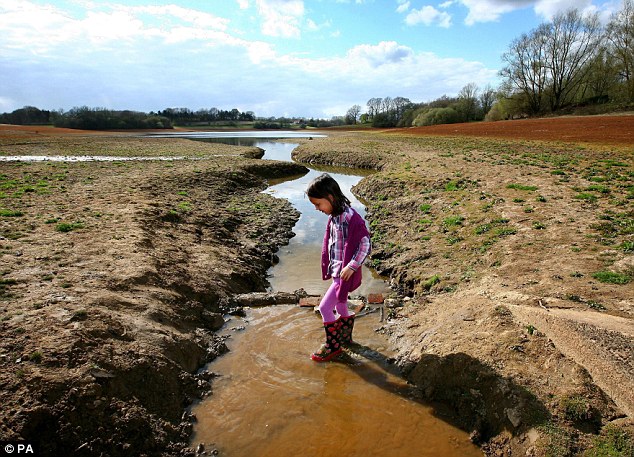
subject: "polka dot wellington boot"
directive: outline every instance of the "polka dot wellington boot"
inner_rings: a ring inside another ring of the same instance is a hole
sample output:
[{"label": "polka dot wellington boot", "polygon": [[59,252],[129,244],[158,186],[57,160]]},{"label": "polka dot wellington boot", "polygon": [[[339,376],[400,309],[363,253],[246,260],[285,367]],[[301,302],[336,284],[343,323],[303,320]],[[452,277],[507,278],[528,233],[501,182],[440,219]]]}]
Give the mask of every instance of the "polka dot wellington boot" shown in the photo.
[{"label": "polka dot wellington boot", "polygon": [[319,350],[311,355],[311,359],[317,362],[325,362],[330,360],[342,353],[339,331],[339,320],[327,323],[324,323],[324,327],[326,335],[326,340]]},{"label": "polka dot wellington boot", "polygon": [[354,328],[355,313],[347,317],[339,317],[340,335],[340,339],[341,345],[345,347],[351,345],[353,342],[352,338],[353,326]]}]

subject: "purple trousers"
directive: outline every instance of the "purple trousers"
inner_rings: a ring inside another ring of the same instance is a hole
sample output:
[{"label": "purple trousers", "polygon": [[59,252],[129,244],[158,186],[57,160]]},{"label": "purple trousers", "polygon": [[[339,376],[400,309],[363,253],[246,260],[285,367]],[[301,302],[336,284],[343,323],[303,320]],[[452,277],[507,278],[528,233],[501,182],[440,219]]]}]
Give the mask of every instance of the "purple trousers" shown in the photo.
[{"label": "purple trousers", "polygon": [[333,282],[323,297],[320,303],[319,308],[324,323],[330,323],[336,321],[337,317],[334,312],[336,310],[340,317],[345,317],[350,316],[347,306],[347,298],[344,302],[337,299],[337,295],[347,297],[350,285],[350,281],[344,281],[340,278],[333,278]]}]

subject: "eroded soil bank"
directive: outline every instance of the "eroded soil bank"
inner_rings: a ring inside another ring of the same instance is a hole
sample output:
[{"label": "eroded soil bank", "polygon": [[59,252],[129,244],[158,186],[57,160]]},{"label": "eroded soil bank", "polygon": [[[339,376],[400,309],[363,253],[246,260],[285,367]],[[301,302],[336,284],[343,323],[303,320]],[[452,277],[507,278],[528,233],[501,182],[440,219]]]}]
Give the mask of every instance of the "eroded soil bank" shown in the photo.
[{"label": "eroded soil bank", "polygon": [[199,368],[226,350],[223,340],[213,333],[223,324],[223,304],[232,294],[266,290],[265,276],[275,250],[289,239],[298,214],[287,202],[262,193],[266,178],[301,174],[307,171],[300,165],[249,158],[261,154],[260,150],[175,139],[140,139],[122,135],[47,135],[4,130],[0,136],[2,155],[37,155],[186,156],[187,160],[155,161],[0,163],[0,254],[2,261],[0,284],[0,404],[0,440],[33,444],[38,455],[168,455],[185,454],[192,425],[183,413],[193,400],[210,391],[208,373],[196,374]]},{"label": "eroded soil bank", "polygon": [[[634,166],[631,145],[619,146],[522,141],[522,123],[517,123],[513,140],[452,136],[416,136],[414,131],[406,134],[348,133],[301,143],[293,157],[301,162],[368,166],[382,170],[361,181],[354,191],[369,204],[368,215],[373,235],[373,265],[380,274],[389,275],[402,307],[394,308],[384,329],[397,349],[399,363],[408,380],[417,385],[425,399],[449,403],[464,427],[488,455],[549,456],[586,455],[633,455],[632,418],[634,411],[634,245]],[[548,129],[557,130],[557,119],[551,119]],[[462,126],[451,126],[457,133]]]}]

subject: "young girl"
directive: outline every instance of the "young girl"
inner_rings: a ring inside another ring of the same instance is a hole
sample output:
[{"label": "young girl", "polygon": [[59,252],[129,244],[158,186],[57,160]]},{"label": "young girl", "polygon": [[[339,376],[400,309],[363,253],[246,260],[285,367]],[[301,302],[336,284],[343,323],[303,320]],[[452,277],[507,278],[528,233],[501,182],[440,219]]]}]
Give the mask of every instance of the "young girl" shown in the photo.
[{"label": "young girl", "polygon": [[[329,215],[322,248],[322,279],[332,279],[332,283],[322,299],[319,308],[323,320],[326,336],[326,341],[319,350],[311,355],[312,360],[319,362],[328,361],[342,352],[342,347],[351,343],[355,315],[349,313],[347,305],[348,293],[358,288],[361,283],[361,266],[371,249],[370,236],[363,218],[352,208],[348,199],[342,192],[337,182],[329,175],[325,173],[312,180],[306,192],[315,209]],[[339,316],[335,316],[335,309]]]}]

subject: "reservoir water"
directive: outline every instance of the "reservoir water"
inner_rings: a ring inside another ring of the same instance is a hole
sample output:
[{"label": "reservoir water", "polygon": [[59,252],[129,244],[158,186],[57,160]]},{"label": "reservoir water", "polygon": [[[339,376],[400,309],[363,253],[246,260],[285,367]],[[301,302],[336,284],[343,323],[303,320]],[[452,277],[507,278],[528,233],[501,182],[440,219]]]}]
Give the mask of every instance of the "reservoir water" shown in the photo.
[{"label": "reservoir water", "polygon": [[[418,400],[414,389],[398,375],[391,361],[393,356],[383,335],[375,331],[381,325],[378,313],[359,316],[355,324],[354,339],[360,346],[334,362],[317,364],[308,357],[322,344],[324,334],[321,319],[313,310],[293,305],[247,309],[245,318],[231,316],[222,332],[230,337],[227,341],[230,352],[215,360],[206,368],[219,376],[213,380],[212,394],[191,409],[197,418],[191,445],[196,448],[202,442],[208,451],[216,449],[221,456],[243,457],[272,456],[348,457],[353,456],[411,456],[458,457],[482,456],[482,452],[469,441],[467,434],[436,415],[433,408]],[[279,253],[280,262],[269,271],[270,287],[276,291],[292,291],[302,288],[311,294],[322,294],[330,284],[320,279],[320,250],[327,217],[315,209],[304,194],[307,183],[326,170],[336,179],[357,210],[364,216],[364,205],[349,191],[365,174],[356,170],[329,168],[312,168],[308,174],[298,179],[271,183],[266,192],[289,200],[302,214],[294,229],[296,235]],[[288,160],[296,144],[262,139],[253,143],[266,150],[265,159]],[[387,291],[386,282],[365,268],[361,294]]]}]

